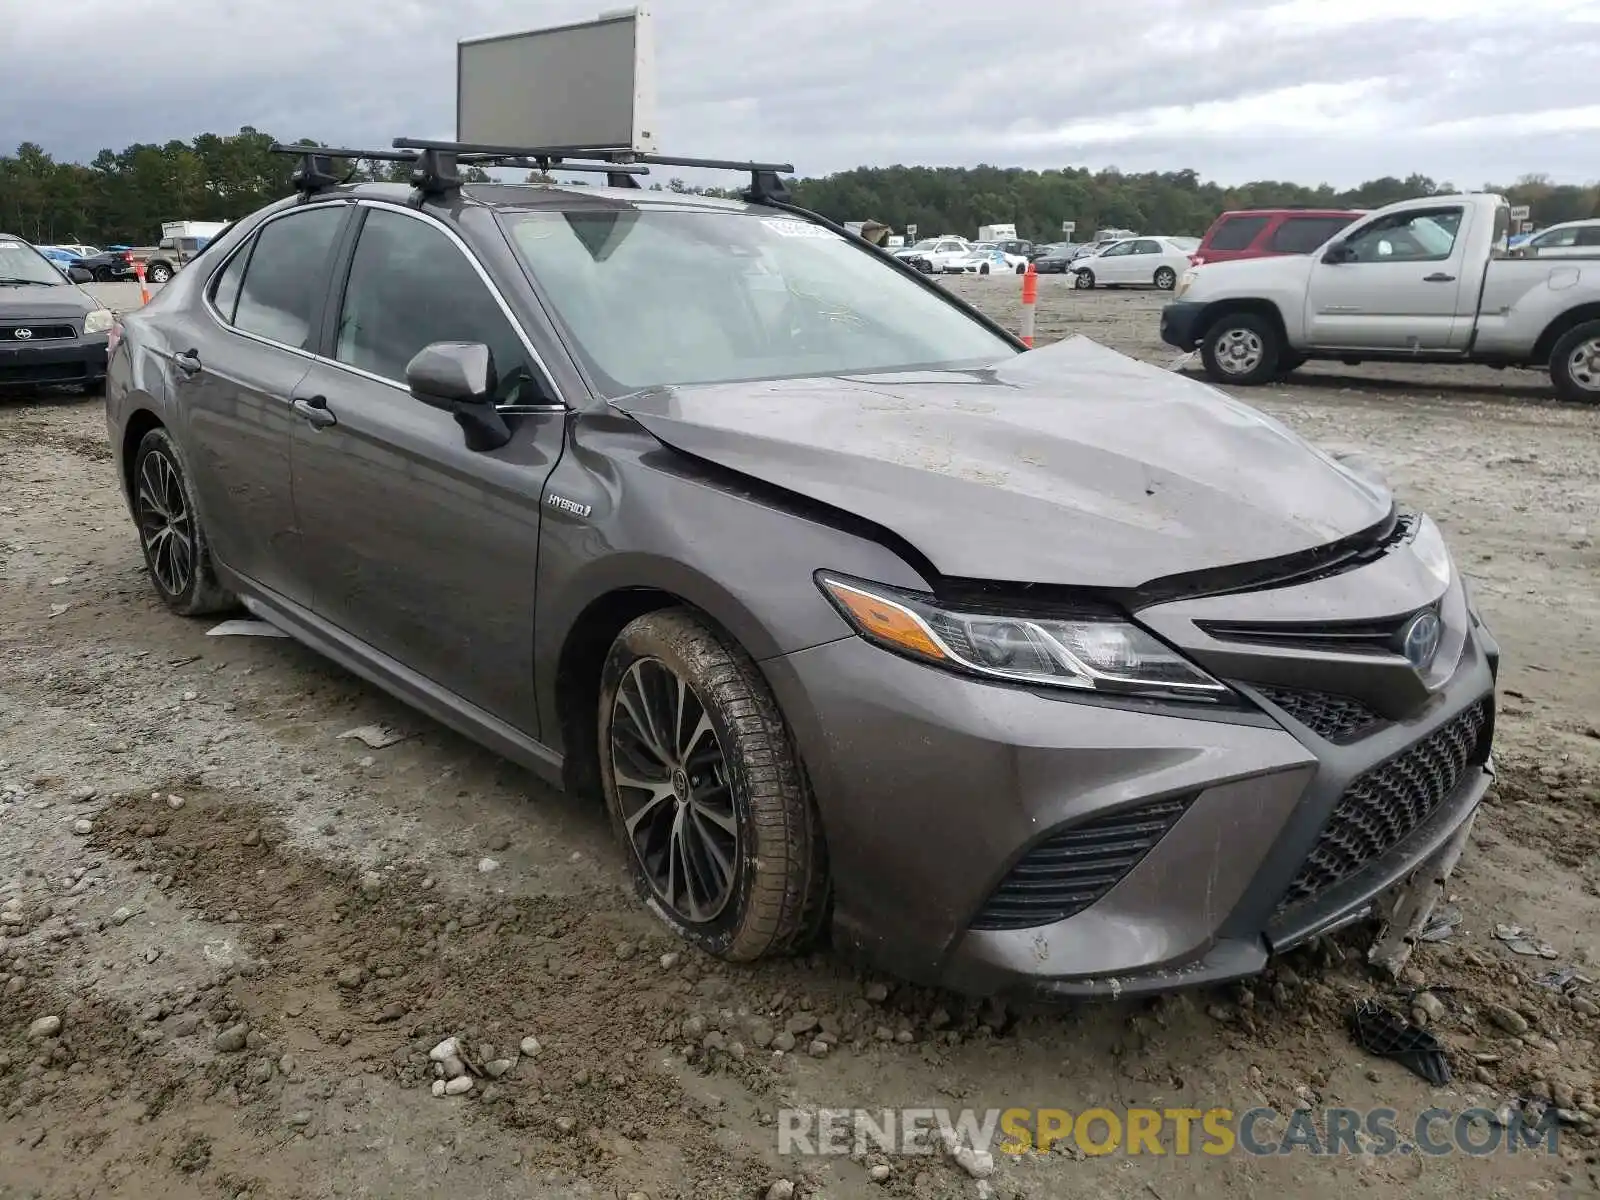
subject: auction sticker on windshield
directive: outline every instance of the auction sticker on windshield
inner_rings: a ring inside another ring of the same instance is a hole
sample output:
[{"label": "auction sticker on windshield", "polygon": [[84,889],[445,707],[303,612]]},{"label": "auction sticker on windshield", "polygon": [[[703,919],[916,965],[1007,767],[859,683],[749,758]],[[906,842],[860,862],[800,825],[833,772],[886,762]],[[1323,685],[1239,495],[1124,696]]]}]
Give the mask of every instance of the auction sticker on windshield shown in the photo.
[{"label": "auction sticker on windshield", "polygon": [[843,240],[839,235],[822,226],[799,220],[776,218],[763,218],[763,224],[781,236],[790,237],[807,237],[839,240]]}]

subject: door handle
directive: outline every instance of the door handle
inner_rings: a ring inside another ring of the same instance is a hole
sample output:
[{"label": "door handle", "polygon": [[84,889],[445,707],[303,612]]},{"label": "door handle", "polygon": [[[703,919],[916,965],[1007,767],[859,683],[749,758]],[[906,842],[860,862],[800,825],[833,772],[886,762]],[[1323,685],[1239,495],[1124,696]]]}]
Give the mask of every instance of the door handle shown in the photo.
[{"label": "door handle", "polygon": [[1450,282],[1455,281],[1456,276],[1440,272],[1437,272],[1423,277],[1423,282],[1437,283]]},{"label": "door handle", "polygon": [[291,400],[291,405],[295,412],[315,427],[322,428],[336,423],[335,414],[327,408],[326,396],[315,395],[310,397],[297,397]]},{"label": "door handle", "polygon": [[187,350],[175,353],[171,356],[174,364],[187,374],[192,374],[199,371],[202,366],[198,351],[192,348]]}]

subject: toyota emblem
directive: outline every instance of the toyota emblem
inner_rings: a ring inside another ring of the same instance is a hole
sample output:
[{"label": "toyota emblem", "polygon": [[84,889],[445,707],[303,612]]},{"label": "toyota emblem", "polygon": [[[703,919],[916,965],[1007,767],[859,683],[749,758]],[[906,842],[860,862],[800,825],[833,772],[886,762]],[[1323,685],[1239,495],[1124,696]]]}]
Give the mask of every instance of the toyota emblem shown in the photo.
[{"label": "toyota emblem", "polygon": [[30,340],[33,335],[33,331],[29,328],[16,328],[14,331],[14,337],[19,340]]},{"label": "toyota emblem", "polygon": [[1414,615],[1403,631],[1401,637],[1402,652],[1415,669],[1424,670],[1430,665],[1442,641],[1443,625],[1437,614],[1430,610],[1424,610]]}]

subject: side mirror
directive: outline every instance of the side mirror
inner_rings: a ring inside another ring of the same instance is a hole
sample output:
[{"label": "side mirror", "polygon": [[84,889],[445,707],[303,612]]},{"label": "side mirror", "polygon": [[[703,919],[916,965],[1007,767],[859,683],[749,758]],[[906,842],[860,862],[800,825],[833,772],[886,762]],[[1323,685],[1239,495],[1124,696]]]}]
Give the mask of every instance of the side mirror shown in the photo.
[{"label": "side mirror", "polygon": [[1323,255],[1322,262],[1326,264],[1335,265],[1346,263],[1354,260],[1355,252],[1347,243],[1342,241],[1334,244]]},{"label": "side mirror", "polygon": [[93,282],[93,274],[88,269],[78,266],[71,266],[67,268],[67,276],[73,283],[80,284]]},{"label": "side mirror", "polygon": [[511,439],[511,431],[493,402],[498,380],[491,349],[483,343],[437,342],[425,347],[407,364],[406,377],[411,394],[422,403],[451,413],[462,429],[469,448],[476,451],[494,450],[504,445]]}]

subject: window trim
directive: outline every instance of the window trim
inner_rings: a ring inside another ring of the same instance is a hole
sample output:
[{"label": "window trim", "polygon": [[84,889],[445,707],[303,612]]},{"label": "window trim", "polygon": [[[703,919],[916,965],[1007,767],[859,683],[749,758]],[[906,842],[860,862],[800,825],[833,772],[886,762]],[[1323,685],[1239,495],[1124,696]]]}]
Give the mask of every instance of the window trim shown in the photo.
[{"label": "window trim", "polygon": [[[1452,213],[1459,214],[1459,221],[1448,251],[1441,255],[1377,258],[1365,260],[1355,259],[1344,265],[1353,266],[1381,265],[1392,266],[1444,262],[1448,262],[1456,257],[1462,237],[1471,218],[1471,207],[1463,203],[1455,203],[1408,209],[1370,219],[1350,233],[1337,235],[1339,242],[1347,245],[1357,238],[1365,236],[1383,223],[1401,220],[1406,224],[1425,218]],[[1385,228],[1396,229],[1400,225],[1388,224]]]},{"label": "window trim", "polygon": [[[501,291],[461,237],[445,223],[432,216],[403,205],[362,197],[342,197],[318,203],[343,205],[345,222],[355,221],[358,209],[379,209],[399,213],[440,230],[464,256],[503,313],[556,400],[537,404],[497,404],[497,412],[509,415],[566,412],[572,407],[567,403],[549,367]],[[243,329],[222,317],[212,300],[215,281],[237,254],[246,251],[252,254],[261,231],[274,222],[310,210],[305,206],[296,206],[268,216],[206,276],[202,299],[203,306],[222,330],[392,388],[410,397],[410,391],[404,384],[367,371],[318,352],[301,349]],[[336,264],[319,316],[317,344],[321,347],[328,317],[337,318],[348,282],[356,239],[349,239],[348,223],[336,242]],[[342,243],[352,240],[348,249]]]},{"label": "window trim", "polygon": [[[339,198],[319,202],[311,206],[298,205],[270,215],[256,226],[243,241],[218,263],[206,277],[202,292],[202,305],[220,328],[229,333],[314,361],[323,361],[319,354],[241,328],[232,320],[224,318],[212,300],[219,278],[236,256],[244,252],[252,258],[260,233],[271,224],[291,216],[317,210],[323,205],[337,205],[344,209],[340,218],[347,223],[352,209],[349,199]],[[316,326],[320,341],[320,324],[326,308],[326,295],[319,303]],[[346,231],[342,226],[335,240],[335,249],[342,241]],[[244,266],[244,274],[247,278],[250,263],[248,256]],[[237,315],[237,298],[233,309]],[[241,278],[240,295],[243,289],[243,278]]]}]

